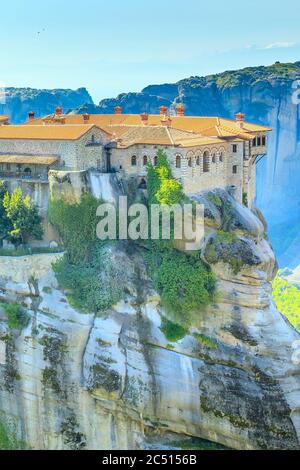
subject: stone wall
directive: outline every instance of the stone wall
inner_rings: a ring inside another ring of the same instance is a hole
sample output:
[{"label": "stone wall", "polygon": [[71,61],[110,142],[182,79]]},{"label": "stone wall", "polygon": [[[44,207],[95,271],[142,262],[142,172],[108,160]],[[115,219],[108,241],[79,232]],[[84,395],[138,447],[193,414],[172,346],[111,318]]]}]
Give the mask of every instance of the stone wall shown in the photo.
[{"label": "stone wall", "polygon": [[[186,194],[196,193],[200,191],[213,189],[217,187],[225,189],[232,185],[236,187],[236,196],[239,201],[242,201],[243,186],[243,142],[237,144],[237,152],[233,153],[232,144],[228,143],[217,145],[209,145],[205,147],[196,147],[191,149],[167,146],[139,145],[134,145],[126,149],[112,149],[111,162],[113,168],[124,176],[137,176],[141,179],[147,176],[146,164],[144,166],[144,156],[154,164],[154,160],[158,150],[160,148],[165,152],[169,160],[171,167],[173,176],[181,181]],[[209,171],[204,173],[203,159],[205,152],[208,152],[209,160],[208,165]],[[180,156],[181,163],[180,168],[176,167],[176,156]],[[131,162],[132,156],[136,156],[137,166],[132,166]],[[233,166],[236,166],[236,173],[233,173]]]},{"label": "stone wall", "polygon": [[15,154],[43,156],[56,156],[60,157],[58,165],[63,166],[67,169],[82,170],[92,167],[103,166],[103,145],[108,141],[108,136],[105,132],[98,128],[94,127],[82,137],[76,141],[68,140],[63,140],[13,139],[0,139],[0,154]]}]

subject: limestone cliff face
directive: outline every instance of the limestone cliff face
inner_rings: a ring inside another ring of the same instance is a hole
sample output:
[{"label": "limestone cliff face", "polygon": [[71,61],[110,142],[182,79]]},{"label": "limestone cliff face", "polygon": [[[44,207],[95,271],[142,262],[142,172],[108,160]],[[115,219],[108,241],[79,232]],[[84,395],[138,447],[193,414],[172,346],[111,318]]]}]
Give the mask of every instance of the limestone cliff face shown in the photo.
[{"label": "limestone cliff face", "polygon": [[[185,103],[187,115],[218,115],[233,119],[236,112],[244,111],[247,120],[271,126],[274,130],[270,135],[268,157],[258,162],[258,197],[257,204],[262,210],[269,224],[271,238],[282,266],[288,265],[293,267],[300,263],[299,217],[300,203],[300,193],[299,176],[300,172],[299,119],[299,106],[293,102],[292,97],[296,90],[293,86],[295,80],[300,74],[300,62],[293,64],[283,64],[277,63],[269,67],[253,67],[205,77],[190,77],[174,84],[150,85],[138,93],[121,94],[116,99],[105,99],[96,106],[79,108],[78,112],[88,111],[94,113],[113,113],[115,105],[121,105],[124,113],[137,113],[144,112],[157,113],[160,105],[166,105],[172,108],[175,103]],[[297,223],[297,230],[292,229]]]},{"label": "limestone cliff face", "polygon": [[5,88],[5,103],[1,99],[0,106],[0,115],[8,115],[10,118],[10,122],[16,124],[27,121],[28,117],[28,112],[33,111],[36,113],[36,117],[38,117],[53,113],[57,106],[62,106],[65,112],[86,103],[91,104],[94,102],[85,88],[80,88],[76,90],[64,89],[57,89],[49,90],[25,88]]},{"label": "limestone cliff face", "polygon": [[[271,299],[270,282],[274,274],[275,257],[265,237],[263,224],[252,212],[238,204],[224,191],[216,191],[214,195],[197,195],[205,205],[206,235],[203,257],[211,266],[217,277],[218,293],[215,303],[198,312],[196,326],[182,339],[171,344],[165,337],[161,329],[162,316],[166,315],[146,271],[144,260],[139,251],[129,254],[126,248],[111,250],[112,260],[122,266],[127,274],[126,297],[114,307],[100,315],[79,313],[70,306],[64,293],[59,290],[50,265],[59,255],[36,255],[18,258],[0,258],[0,279],[1,299],[7,302],[17,302],[25,306],[29,315],[29,323],[21,330],[10,330],[4,310],[0,310],[0,419],[10,433],[34,449],[112,449],[149,448],[153,443],[153,431],[160,446],[183,436],[200,436],[237,449],[300,449],[300,369],[292,362],[293,346],[299,335],[277,311]],[[229,236],[220,230],[226,221]]]}]

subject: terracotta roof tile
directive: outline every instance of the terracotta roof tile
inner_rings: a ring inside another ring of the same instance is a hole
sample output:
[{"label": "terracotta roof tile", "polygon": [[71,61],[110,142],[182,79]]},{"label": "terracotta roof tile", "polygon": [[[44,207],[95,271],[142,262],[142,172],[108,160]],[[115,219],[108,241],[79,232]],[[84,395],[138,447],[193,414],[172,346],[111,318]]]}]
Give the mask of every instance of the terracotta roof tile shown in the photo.
[{"label": "terracotta roof tile", "polygon": [[56,156],[43,156],[37,155],[39,156],[17,155],[0,155],[0,163],[26,164],[48,165],[52,165],[60,159]]},{"label": "terracotta roof tile", "polygon": [[107,127],[107,131],[112,134],[113,138],[118,142],[118,148],[126,148],[136,144],[160,145],[173,146],[190,147],[194,146],[214,144],[222,142],[222,139],[215,139],[192,132],[184,131],[170,127],[155,125],[140,126],[128,125],[112,125]]},{"label": "terracotta roof tile", "polygon": [[[207,116],[171,116],[172,123],[171,127],[188,131],[199,132],[210,127],[223,125],[232,127],[237,130],[240,128],[238,123],[234,120],[223,118]],[[103,125],[107,126],[112,125],[141,125],[141,118],[139,114],[123,114],[119,115],[113,114],[90,114],[87,122],[90,124]],[[83,115],[69,114],[61,116],[65,119],[66,124],[83,124],[84,120]],[[268,131],[272,130],[267,127],[255,124],[244,122],[243,125],[244,130],[251,132]],[[148,125],[160,125],[161,123],[162,116],[160,115],[149,114],[148,121]],[[39,118],[32,121],[28,121],[25,125],[42,124],[44,118]],[[49,119],[53,119],[53,124],[55,124],[54,115],[46,116]]]},{"label": "terracotta roof tile", "polygon": [[0,126],[0,139],[13,139],[46,140],[77,140],[93,128],[98,126],[92,124],[88,126],[86,125],[61,125],[57,126],[49,125],[36,125],[32,126],[22,125],[16,125]]}]

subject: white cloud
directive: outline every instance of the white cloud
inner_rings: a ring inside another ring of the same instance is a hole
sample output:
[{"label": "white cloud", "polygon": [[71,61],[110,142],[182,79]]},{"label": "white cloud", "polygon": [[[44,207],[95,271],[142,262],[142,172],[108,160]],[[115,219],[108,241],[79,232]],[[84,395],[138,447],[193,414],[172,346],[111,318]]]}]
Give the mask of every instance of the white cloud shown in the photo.
[{"label": "white cloud", "polygon": [[276,49],[285,48],[290,48],[296,45],[294,42],[273,42],[275,43],[271,43],[261,48],[264,50]]}]

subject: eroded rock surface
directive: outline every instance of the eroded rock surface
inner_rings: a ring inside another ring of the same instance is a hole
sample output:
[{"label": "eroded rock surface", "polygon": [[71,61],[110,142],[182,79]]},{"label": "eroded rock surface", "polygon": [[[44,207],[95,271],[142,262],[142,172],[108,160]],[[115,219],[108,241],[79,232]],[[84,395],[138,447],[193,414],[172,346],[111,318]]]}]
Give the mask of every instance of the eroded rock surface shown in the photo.
[{"label": "eroded rock surface", "polygon": [[[198,196],[207,207],[207,234],[202,256],[209,263],[217,278],[218,293],[214,304],[198,312],[197,323],[184,338],[171,344],[161,331],[162,316],[166,315],[146,271],[146,266],[140,252],[135,250],[130,256],[124,251],[112,253],[112,259],[122,265],[128,274],[127,296],[107,312],[97,316],[78,312],[69,305],[66,296],[59,290],[50,265],[58,255],[37,255],[25,258],[0,258],[1,296],[5,301],[17,301],[27,308],[31,320],[23,330],[9,330],[5,311],[0,311],[0,351],[6,350],[0,359],[1,388],[0,393],[1,419],[10,431],[34,449],[122,449],[147,447],[154,430],[163,446],[164,436],[198,436],[237,449],[300,449],[300,368],[292,362],[293,346],[300,336],[277,311],[271,298],[270,282],[274,275],[275,257],[265,237],[263,224],[252,212],[238,205],[223,191]],[[231,262],[236,258],[235,243],[240,240],[247,245],[247,257],[240,256],[238,264]],[[224,224],[229,210],[234,222],[225,236]],[[201,342],[201,335],[211,340]]]}]

